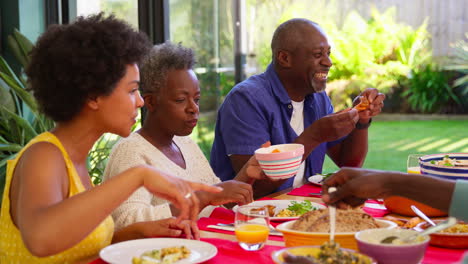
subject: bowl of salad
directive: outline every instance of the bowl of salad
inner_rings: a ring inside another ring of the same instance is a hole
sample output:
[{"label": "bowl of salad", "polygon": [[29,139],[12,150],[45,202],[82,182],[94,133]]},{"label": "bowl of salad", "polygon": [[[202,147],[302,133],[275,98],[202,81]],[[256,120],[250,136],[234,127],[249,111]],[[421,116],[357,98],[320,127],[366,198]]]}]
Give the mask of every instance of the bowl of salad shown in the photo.
[{"label": "bowl of salad", "polygon": [[460,179],[468,179],[468,153],[442,153],[440,154],[433,154],[420,157],[419,161],[421,174],[424,174],[439,177],[453,180]]}]

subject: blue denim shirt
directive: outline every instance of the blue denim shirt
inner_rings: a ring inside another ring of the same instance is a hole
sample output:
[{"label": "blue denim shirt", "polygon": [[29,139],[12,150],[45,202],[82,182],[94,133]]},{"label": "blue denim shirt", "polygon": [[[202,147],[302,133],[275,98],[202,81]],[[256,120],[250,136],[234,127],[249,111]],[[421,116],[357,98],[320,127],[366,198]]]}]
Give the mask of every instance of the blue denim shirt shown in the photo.
[{"label": "blue denim shirt", "polygon": [[[293,142],[298,136],[290,125],[293,108],[289,97],[271,63],[265,72],[251,77],[235,86],[226,97],[218,112],[217,121],[215,129],[215,137],[211,152],[210,163],[216,175],[223,181],[230,180],[236,176],[229,158],[230,154],[247,155],[253,155],[255,150],[268,140],[273,145]],[[334,112],[328,95],[324,92],[307,95],[304,102],[304,128],[324,116]],[[328,148],[340,141],[323,143],[316,147],[306,160],[304,176],[308,177],[317,173],[321,173],[325,155]],[[290,178],[278,189],[281,190],[292,186],[294,178]]]}]

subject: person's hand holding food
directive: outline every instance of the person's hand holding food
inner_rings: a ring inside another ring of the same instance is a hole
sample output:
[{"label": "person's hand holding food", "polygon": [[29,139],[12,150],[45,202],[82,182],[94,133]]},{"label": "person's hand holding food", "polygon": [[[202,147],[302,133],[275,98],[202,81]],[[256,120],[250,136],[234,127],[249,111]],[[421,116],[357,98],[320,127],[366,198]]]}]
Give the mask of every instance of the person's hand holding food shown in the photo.
[{"label": "person's hand holding food", "polygon": [[358,109],[360,119],[359,120],[360,123],[368,123],[370,118],[379,114],[382,110],[384,103],[385,95],[381,93],[375,88],[367,88],[358,96],[353,100],[353,108]]}]

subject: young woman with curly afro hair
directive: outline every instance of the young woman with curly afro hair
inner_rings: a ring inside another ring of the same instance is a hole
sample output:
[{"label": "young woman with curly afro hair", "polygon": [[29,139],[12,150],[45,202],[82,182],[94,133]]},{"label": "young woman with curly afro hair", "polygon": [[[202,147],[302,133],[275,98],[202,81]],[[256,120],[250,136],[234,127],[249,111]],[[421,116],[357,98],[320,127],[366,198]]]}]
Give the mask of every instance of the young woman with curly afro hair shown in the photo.
[{"label": "young woman with curly afro hair", "polygon": [[[150,166],[139,166],[128,169],[107,182],[95,187],[91,183],[86,164],[88,152],[103,133],[110,132],[124,137],[129,135],[143,101],[139,93],[139,63],[151,47],[147,37],[131,28],[128,24],[111,16],[100,14],[85,18],[80,16],[73,24],[51,26],[39,39],[31,54],[31,60],[26,72],[31,90],[44,113],[56,122],[55,128],[36,137],[12,160],[8,162],[6,182],[0,217],[0,263],[74,263],[87,260],[98,255],[99,250],[113,242],[151,236],[178,236],[184,233],[187,238],[198,238],[198,231],[194,222],[198,212],[199,202],[193,191],[220,192],[220,188],[189,182],[161,172]],[[170,201],[182,211],[179,217],[156,221],[135,223],[114,233],[114,225],[110,213],[140,187],[144,187],[152,193]]]}]

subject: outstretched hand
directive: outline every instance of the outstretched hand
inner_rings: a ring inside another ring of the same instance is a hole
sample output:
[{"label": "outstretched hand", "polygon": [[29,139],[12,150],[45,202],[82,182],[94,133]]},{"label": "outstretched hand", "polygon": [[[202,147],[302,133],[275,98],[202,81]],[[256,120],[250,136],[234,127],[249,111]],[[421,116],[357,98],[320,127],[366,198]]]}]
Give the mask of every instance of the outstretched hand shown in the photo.
[{"label": "outstretched hand", "polygon": [[184,180],[157,170],[150,166],[145,166],[148,172],[144,178],[144,185],[148,191],[159,197],[167,200],[180,210],[180,213],[177,219],[177,223],[184,219],[190,219],[194,221],[196,220],[199,212],[200,203],[197,197],[194,193],[194,191],[202,191],[214,193],[220,193],[223,189],[219,187]]},{"label": "outstretched hand", "polygon": [[[388,187],[388,177],[386,177],[386,172],[382,171],[361,169],[357,168],[343,168],[325,180],[322,186],[322,194],[323,192],[322,200],[328,204],[336,204],[341,208],[347,208],[349,205],[353,207],[363,204],[367,198],[385,198],[391,195],[391,190],[389,185]],[[337,190],[331,194],[328,193],[328,188],[333,186],[338,188]]]},{"label": "outstretched hand", "polygon": [[241,205],[247,204],[253,202],[253,195],[252,186],[249,184],[235,180],[229,180],[216,184],[216,186],[220,187],[224,190],[222,192],[216,193],[197,192],[198,197],[199,195],[200,200],[204,200],[206,205],[221,205],[229,203],[237,203]]}]

